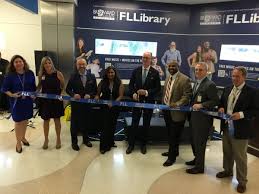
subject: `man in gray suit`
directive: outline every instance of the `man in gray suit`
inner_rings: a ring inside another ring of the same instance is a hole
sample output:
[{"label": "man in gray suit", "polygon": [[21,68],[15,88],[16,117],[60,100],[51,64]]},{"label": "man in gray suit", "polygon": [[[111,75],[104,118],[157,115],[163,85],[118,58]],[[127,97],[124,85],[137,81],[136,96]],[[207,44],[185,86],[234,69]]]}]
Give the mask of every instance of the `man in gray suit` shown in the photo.
[{"label": "man in gray suit", "polygon": [[[219,104],[219,98],[217,94],[217,89],[215,83],[208,79],[207,76],[208,67],[206,63],[202,62],[198,62],[195,67],[195,71],[196,81],[193,88],[193,95],[191,100],[191,104],[194,110],[191,114],[191,118],[190,122],[192,130],[192,134],[193,144],[195,159],[192,161],[195,166],[193,168],[185,170],[187,173],[192,174],[204,173],[204,165],[206,145],[209,133],[209,129],[213,126],[213,118],[198,110],[202,109],[209,110],[213,108]],[[187,162],[188,165],[192,162]]]},{"label": "man in gray suit", "polygon": [[[168,70],[170,74],[165,82],[163,96],[162,101],[167,105],[173,108],[186,105],[189,103],[192,94],[192,90],[191,86],[190,79],[179,71],[179,66],[177,61],[174,61],[168,64]],[[179,141],[181,134],[182,130],[183,130],[186,117],[186,113],[178,111],[172,111],[164,110],[164,117],[168,131],[169,135],[169,144],[168,159],[164,162],[163,166],[171,166],[175,162],[176,158],[179,154]]]}]

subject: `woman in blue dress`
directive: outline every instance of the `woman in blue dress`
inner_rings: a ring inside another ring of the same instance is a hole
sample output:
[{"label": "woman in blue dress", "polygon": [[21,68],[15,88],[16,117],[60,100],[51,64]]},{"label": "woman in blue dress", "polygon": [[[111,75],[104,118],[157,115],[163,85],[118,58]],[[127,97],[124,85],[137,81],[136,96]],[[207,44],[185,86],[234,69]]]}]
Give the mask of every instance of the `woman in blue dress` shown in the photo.
[{"label": "woman in blue dress", "polygon": [[24,58],[18,55],[13,56],[7,69],[7,75],[4,80],[3,86],[2,87],[2,91],[10,97],[10,104],[12,112],[12,117],[15,123],[15,131],[17,143],[16,146],[16,152],[21,154],[22,150],[22,142],[26,146],[30,145],[28,141],[26,140],[25,136],[27,125],[28,119],[32,118],[33,114],[33,98],[29,97],[20,96],[22,91],[34,92],[36,90],[35,79],[34,73],[30,70],[28,65]]}]

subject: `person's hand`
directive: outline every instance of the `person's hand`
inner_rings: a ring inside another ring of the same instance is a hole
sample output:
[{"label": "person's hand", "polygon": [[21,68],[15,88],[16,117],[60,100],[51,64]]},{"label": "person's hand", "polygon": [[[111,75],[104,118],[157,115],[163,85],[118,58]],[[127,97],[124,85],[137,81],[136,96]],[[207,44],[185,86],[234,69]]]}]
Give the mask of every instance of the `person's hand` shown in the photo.
[{"label": "person's hand", "polygon": [[192,108],[195,110],[199,110],[203,108],[202,104],[194,104]]},{"label": "person's hand", "polygon": [[81,99],[81,96],[79,94],[75,94],[73,98],[77,100]]},{"label": "person's hand", "polygon": [[177,106],[177,104],[175,103],[171,103],[170,106],[172,108],[176,108]]},{"label": "person's hand", "polygon": [[19,92],[15,93],[13,93],[12,92],[11,97],[16,98],[17,98],[21,97],[21,93]]},{"label": "person's hand", "polygon": [[219,108],[218,112],[220,113],[224,113],[225,112],[224,108]]},{"label": "person's hand", "polygon": [[133,95],[133,100],[138,101],[139,99],[138,100],[138,95],[139,94],[135,93]]},{"label": "person's hand", "polygon": [[89,94],[85,94],[84,99],[90,99],[91,98]]},{"label": "person's hand", "polygon": [[145,96],[146,94],[146,90],[140,89],[137,91],[138,95],[140,95]]},{"label": "person's hand", "polygon": [[239,120],[241,118],[239,112],[236,112],[232,114],[231,117],[232,120]]}]

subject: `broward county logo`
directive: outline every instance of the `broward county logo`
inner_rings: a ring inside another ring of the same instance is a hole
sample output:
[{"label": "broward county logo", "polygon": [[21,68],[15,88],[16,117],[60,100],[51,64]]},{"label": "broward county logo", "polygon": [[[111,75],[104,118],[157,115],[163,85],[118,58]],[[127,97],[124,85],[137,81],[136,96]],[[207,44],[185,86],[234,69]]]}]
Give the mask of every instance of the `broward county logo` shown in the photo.
[{"label": "broward county logo", "polygon": [[106,20],[115,20],[115,11],[111,10],[97,9],[93,9],[93,19]]}]

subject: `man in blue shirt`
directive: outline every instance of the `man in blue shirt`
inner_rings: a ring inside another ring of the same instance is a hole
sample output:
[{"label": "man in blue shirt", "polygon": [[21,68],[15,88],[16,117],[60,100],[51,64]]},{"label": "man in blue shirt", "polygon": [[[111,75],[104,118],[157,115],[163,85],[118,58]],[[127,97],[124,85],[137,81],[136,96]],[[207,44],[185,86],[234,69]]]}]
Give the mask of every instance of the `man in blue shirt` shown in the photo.
[{"label": "man in blue shirt", "polygon": [[167,65],[168,64],[173,61],[177,61],[179,66],[181,66],[182,58],[181,60],[181,55],[179,50],[176,50],[176,44],[175,42],[171,42],[169,46],[170,49],[166,51],[165,52],[162,58],[161,59],[162,63],[165,67],[166,71],[166,76],[167,78],[170,74],[167,69],[166,67]]}]

